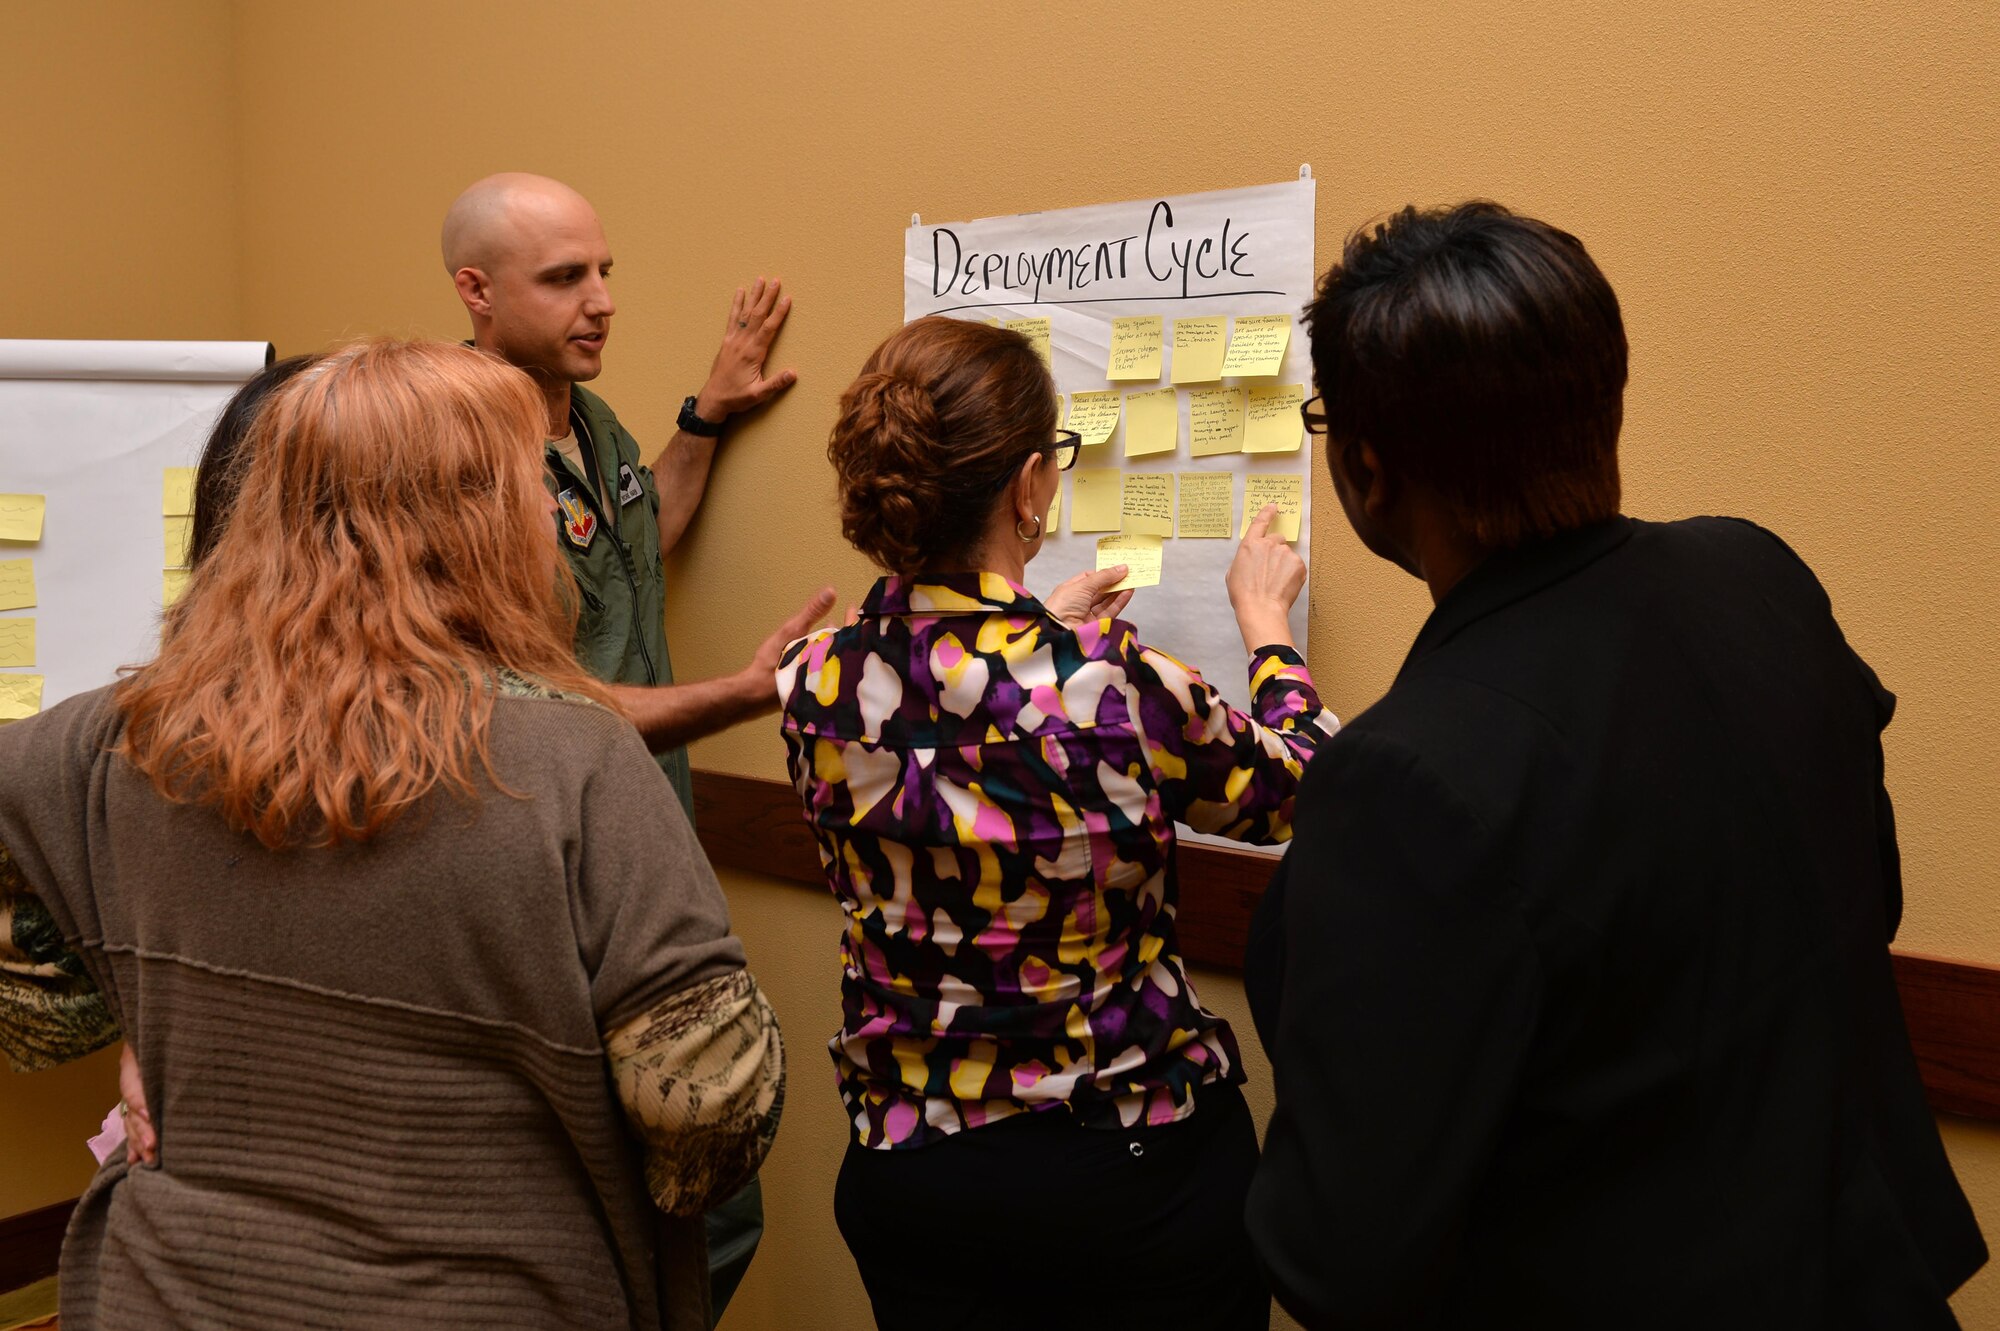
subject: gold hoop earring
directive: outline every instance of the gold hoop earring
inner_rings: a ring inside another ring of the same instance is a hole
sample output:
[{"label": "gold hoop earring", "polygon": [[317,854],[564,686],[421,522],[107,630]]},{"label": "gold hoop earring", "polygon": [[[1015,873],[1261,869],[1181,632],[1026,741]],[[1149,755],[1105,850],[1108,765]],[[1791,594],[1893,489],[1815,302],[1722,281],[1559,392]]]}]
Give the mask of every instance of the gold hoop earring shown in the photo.
[{"label": "gold hoop earring", "polygon": [[[1031,543],[1042,535],[1042,519],[1038,514],[1029,518],[1017,520],[1016,527],[1017,537],[1024,543]],[[1023,525],[1029,522],[1034,523],[1032,531],[1022,531]]]}]

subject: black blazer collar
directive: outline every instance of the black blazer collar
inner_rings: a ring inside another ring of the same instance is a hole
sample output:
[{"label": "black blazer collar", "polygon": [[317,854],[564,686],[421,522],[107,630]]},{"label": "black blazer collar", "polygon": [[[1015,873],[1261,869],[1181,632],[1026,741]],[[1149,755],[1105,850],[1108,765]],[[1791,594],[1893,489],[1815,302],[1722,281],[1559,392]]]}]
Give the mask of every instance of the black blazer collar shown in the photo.
[{"label": "black blazer collar", "polygon": [[1495,553],[1484,560],[1451,589],[1433,611],[1412,646],[1398,675],[1408,671],[1412,664],[1439,648],[1469,624],[1523,599],[1589,565],[1630,539],[1638,523],[1621,515],[1605,522],[1573,530],[1521,548]]}]

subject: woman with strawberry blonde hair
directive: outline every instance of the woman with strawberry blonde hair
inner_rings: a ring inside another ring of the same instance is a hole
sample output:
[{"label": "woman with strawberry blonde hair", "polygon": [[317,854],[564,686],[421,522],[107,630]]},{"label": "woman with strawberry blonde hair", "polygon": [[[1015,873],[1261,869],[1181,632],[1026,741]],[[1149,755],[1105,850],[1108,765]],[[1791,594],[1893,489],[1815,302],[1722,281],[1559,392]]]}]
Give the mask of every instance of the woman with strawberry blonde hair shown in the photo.
[{"label": "woman with strawberry blonde hair", "polygon": [[523,373],[461,346],[377,341],[335,351],[272,393],[245,444],[241,496],[182,600],[166,614],[159,656],[119,682],[0,730],[0,1049],[17,1069],[48,1066],[128,1035],[162,1141],[155,1166],[107,1163],[79,1203],[63,1252],[61,1293],[65,1326],[306,1325],[708,1326],[699,1213],[748,1178],[770,1145],[782,1099],[782,1053],[774,1017],[747,973],[719,891],[665,779],[637,735],[569,655],[574,600],[541,478],[539,397]]}]

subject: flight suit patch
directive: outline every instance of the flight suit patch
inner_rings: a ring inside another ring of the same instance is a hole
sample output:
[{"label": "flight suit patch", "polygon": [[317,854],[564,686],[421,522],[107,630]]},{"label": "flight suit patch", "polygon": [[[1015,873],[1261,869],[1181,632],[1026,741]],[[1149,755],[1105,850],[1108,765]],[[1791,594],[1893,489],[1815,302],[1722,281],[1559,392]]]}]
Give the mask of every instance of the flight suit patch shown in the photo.
[{"label": "flight suit patch", "polygon": [[558,493],[557,502],[562,512],[564,532],[571,544],[579,550],[588,550],[594,537],[598,524],[598,518],[585,501],[572,489],[565,488]]},{"label": "flight suit patch", "polygon": [[629,463],[624,463],[620,465],[619,476],[620,485],[618,495],[621,507],[631,504],[642,497],[643,491],[640,481]]}]

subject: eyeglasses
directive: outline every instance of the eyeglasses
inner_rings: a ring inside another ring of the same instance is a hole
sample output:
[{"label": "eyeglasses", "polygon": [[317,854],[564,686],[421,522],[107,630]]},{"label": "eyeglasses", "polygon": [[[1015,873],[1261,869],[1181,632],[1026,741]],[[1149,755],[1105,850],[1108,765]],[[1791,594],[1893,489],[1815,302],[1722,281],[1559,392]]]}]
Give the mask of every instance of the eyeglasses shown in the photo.
[{"label": "eyeglasses", "polygon": [[1059,470],[1066,471],[1072,469],[1080,456],[1082,437],[1078,432],[1060,428],[1056,432],[1057,438],[1038,452],[1053,452]]},{"label": "eyeglasses", "polygon": [[1300,409],[1305,429],[1309,434],[1324,436],[1328,430],[1328,417],[1326,412],[1324,395],[1316,394],[1301,403]]}]

